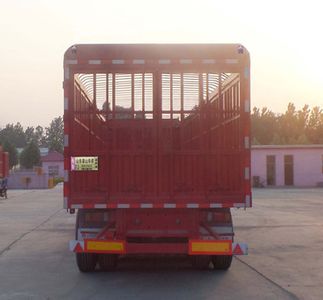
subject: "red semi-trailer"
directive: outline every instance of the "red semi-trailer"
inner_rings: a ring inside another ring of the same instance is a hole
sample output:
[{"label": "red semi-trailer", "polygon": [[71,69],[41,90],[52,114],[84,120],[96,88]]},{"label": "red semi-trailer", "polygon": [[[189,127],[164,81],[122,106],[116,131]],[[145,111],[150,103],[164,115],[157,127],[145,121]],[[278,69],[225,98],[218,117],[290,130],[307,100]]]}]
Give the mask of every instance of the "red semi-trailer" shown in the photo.
[{"label": "red semi-trailer", "polygon": [[251,208],[250,161],[250,70],[249,53],[241,44],[113,44],[109,45],[74,45],[67,50],[64,57],[64,154],[65,158],[64,207],[73,213],[77,210],[75,239],[70,242],[70,249],[76,253],[76,259],[80,272],[94,271],[97,263],[102,270],[110,270],[116,267],[119,256],[134,254],[147,255],[189,255],[196,268],[208,268],[211,261],[215,269],[226,269],[230,267],[233,255],[247,254],[247,244],[235,242],[230,208]]},{"label": "red semi-trailer", "polygon": [[0,179],[9,176],[9,156],[8,152],[4,152],[2,147],[0,144]]}]

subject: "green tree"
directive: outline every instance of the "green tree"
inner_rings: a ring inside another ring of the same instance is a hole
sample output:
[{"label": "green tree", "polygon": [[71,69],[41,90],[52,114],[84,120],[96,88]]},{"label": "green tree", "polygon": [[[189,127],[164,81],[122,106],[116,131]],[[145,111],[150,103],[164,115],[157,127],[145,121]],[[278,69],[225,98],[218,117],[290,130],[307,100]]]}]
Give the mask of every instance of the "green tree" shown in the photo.
[{"label": "green tree", "polygon": [[10,169],[16,165],[18,164],[18,153],[16,148],[11,142],[7,141],[6,140],[3,144],[3,149],[4,151],[9,153],[9,167]]},{"label": "green tree", "polygon": [[280,136],[278,132],[275,132],[273,137],[272,144],[275,145],[284,145],[286,143],[284,139]]},{"label": "green tree", "polygon": [[45,147],[45,146],[47,147],[46,137],[44,131],[43,127],[41,126],[37,126],[35,129],[34,136],[35,134],[35,138],[40,148],[41,147]]},{"label": "green tree", "polygon": [[251,117],[253,140],[253,144],[257,143],[262,144],[323,144],[323,110],[318,107],[310,109],[308,105],[304,105],[302,109],[297,110],[293,103],[289,103],[286,111],[282,114],[274,114],[266,108],[259,109],[254,107]]},{"label": "green tree", "polygon": [[316,106],[311,110],[308,122],[306,129],[306,134],[310,142],[311,143],[315,144],[319,144],[323,143],[323,110]]},{"label": "green tree", "polygon": [[265,107],[260,110],[259,108],[255,107],[251,116],[252,131],[253,141],[257,141],[260,144],[271,144],[273,140],[275,132],[276,132],[277,128],[277,116],[271,111],[267,108]]},{"label": "green tree", "polygon": [[26,142],[28,145],[32,140],[36,140],[35,139],[34,127],[27,127],[25,131],[23,132],[25,132],[25,136]]},{"label": "green tree", "polygon": [[303,109],[297,111],[295,106],[293,103],[289,103],[286,112],[278,118],[279,129],[278,131],[281,138],[283,140],[288,144],[296,144],[300,143],[305,144],[308,140],[306,136],[306,129],[308,122],[310,114],[310,110],[308,105],[304,105]]},{"label": "green tree", "polygon": [[46,140],[43,127],[39,126],[35,127],[37,128],[31,127],[27,127],[25,131],[25,134],[26,142],[29,143],[33,140],[36,142],[39,147],[42,146],[47,146]]},{"label": "green tree", "polygon": [[40,163],[40,152],[38,146],[34,140],[32,140],[23,150],[20,155],[20,163],[24,168],[29,169],[33,168],[34,166],[38,166]]},{"label": "green tree", "polygon": [[54,150],[63,153],[63,149],[64,147],[63,143],[64,133],[63,121],[62,117],[58,117],[51,121],[51,122],[49,127],[46,127],[46,138],[49,149],[50,150]]},{"label": "green tree", "polygon": [[21,124],[19,122],[14,125],[15,124],[7,124],[5,128],[3,128],[0,132],[0,142],[5,142],[6,140],[13,144],[16,147],[25,147],[26,145],[26,139],[24,130]]}]

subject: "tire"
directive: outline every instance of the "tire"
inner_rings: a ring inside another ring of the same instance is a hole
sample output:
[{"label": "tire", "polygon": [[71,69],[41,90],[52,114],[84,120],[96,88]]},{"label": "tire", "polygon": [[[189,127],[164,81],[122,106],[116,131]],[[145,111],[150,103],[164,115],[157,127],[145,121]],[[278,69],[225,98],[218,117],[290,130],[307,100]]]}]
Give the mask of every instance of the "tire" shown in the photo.
[{"label": "tire", "polygon": [[[97,254],[89,253],[76,253],[76,262],[78,267],[80,271],[85,273],[94,271],[97,263]],[[80,225],[81,220],[86,212],[82,209],[78,209],[76,218],[75,235],[75,239],[78,240],[78,229]]]},{"label": "tire", "polygon": [[230,268],[232,261],[232,255],[216,255],[218,256],[213,256],[212,259],[213,265],[215,270],[227,270]]},{"label": "tire", "polygon": [[211,261],[211,257],[207,255],[195,255],[191,257],[191,261],[192,265],[195,269],[201,270],[205,270],[209,269],[209,265]]},{"label": "tire", "polygon": [[111,271],[115,270],[117,266],[118,256],[115,254],[100,254],[98,260],[100,268],[103,271]]},{"label": "tire", "polygon": [[91,272],[95,269],[97,261],[97,257],[95,254],[89,253],[76,253],[76,259],[77,265],[78,267],[81,272]]}]

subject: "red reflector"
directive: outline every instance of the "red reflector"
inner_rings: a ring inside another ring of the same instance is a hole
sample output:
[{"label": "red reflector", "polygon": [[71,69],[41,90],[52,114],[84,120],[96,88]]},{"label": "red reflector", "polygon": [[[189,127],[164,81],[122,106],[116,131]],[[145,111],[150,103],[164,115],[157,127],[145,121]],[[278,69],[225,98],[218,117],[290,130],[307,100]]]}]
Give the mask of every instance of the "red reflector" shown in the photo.
[{"label": "red reflector", "polygon": [[243,255],[244,254],[240,246],[239,245],[238,243],[234,249],[233,254],[238,255]]},{"label": "red reflector", "polygon": [[80,244],[81,243],[77,243],[74,249],[74,252],[83,252],[83,250]]}]

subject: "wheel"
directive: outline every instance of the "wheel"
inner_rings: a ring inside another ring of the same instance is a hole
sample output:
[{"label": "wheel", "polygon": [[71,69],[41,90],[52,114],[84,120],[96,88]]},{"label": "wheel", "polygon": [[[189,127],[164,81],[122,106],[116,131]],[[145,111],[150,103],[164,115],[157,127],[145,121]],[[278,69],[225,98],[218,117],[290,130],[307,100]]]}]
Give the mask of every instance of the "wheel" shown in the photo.
[{"label": "wheel", "polygon": [[207,255],[195,255],[191,257],[192,266],[195,268],[201,270],[209,269],[209,265],[211,261],[211,257]]},{"label": "wheel", "polygon": [[114,254],[100,254],[98,259],[99,265],[101,269],[101,270],[106,271],[111,271],[115,269],[117,265],[118,256]]},{"label": "wheel", "polygon": [[97,257],[95,254],[89,253],[76,253],[76,257],[77,265],[80,271],[83,272],[91,272],[95,269],[97,261]]},{"label": "wheel", "polygon": [[[77,265],[80,271],[83,272],[90,272],[94,271],[95,268],[97,263],[97,254],[91,253],[76,253],[76,259]],[[79,238],[78,234],[78,230],[83,221],[84,216],[85,212],[82,208],[77,211],[76,221],[75,232],[75,239],[78,240]]]},{"label": "wheel", "polygon": [[227,270],[230,268],[232,261],[232,255],[217,255],[212,257],[212,260],[214,267],[215,270]]}]

